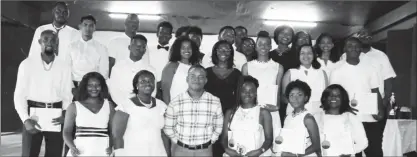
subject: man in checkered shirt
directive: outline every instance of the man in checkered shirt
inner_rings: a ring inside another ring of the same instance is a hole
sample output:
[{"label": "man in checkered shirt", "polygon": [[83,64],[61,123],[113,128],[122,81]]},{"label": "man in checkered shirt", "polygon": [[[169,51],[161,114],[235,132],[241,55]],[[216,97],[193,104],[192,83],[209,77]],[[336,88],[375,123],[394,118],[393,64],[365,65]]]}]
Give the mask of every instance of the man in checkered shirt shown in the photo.
[{"label": "man in checkered shirt", "polygon": [[165,121],[164,132],[172,141],[172,156],[212,156],[212,145],[219,137],[222,130],[223,122],[223,117],[220,99],[205,91],[204,92],[204,87],[207,82],[206,71],[201,65],[194,65],[189,69],[187,78],[188,90],[173,99],[168,106],[165,115]]}]

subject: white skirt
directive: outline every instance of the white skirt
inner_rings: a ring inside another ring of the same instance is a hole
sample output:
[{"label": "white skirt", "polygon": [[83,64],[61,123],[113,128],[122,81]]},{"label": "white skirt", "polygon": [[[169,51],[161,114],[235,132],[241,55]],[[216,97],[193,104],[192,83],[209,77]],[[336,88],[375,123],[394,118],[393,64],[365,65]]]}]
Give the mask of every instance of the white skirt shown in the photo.
[{"label": "white skirt", "polygon": [[[108,156],[106,150],[109,146],[109,137],[76,137],[76,140],[75,138],[74,143],[77,149],[79,150],[80,154],[79,156],[100,156],[104,157]],[[67,154],[68,157],[72,157],[71,149]]]}]

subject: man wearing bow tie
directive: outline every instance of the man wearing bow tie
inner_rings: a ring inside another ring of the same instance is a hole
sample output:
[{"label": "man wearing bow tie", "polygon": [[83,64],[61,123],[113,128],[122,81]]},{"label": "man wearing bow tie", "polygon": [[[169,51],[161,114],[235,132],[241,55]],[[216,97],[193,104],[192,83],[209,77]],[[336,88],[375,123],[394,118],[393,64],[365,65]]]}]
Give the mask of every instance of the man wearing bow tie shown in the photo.
[{"label": "man wearing bow tie", "polygon": [[157,33],[156,33],[158,40],[157,45],[149,45],[149,50],[150,54],[149,57],[150,61],[150,65],[155,68],[157,74],[157,78],[156,79],[158,83],[157,84],[157,98],[161,98],[160,95],[161,92],[160,83],[163,69],[168,62],[169,60],[169,42],[172,37],[173,27],[171,23],[166,21],[162,21],[164,22],[159,23],[157,27]]}]

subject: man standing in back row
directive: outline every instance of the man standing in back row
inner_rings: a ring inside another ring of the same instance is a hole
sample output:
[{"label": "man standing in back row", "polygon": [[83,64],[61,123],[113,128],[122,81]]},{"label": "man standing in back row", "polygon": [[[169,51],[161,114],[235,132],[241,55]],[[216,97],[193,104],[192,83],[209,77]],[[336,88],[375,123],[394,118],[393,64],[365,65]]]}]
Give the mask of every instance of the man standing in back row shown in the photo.
[{"label": "man standing in back row", "polygon": [[57,40],[57,45],[58,45],[54,51],[55,54],[58,59],[62,59],[66,60],[68,55],[64,53],[68,52],[66,51],[65,51],[68,47],[70,43],[78,39],[79,39],[79,32],[75,29],[70,26],[66,25],[70,14],[67,4],[64,2],[57,2],[54,7],[52,11],[53,21],[51,24],[48,24],[40,26],[36,29],[34,35],[29,52],[29,57],[36,55],[36,56],[40,54],[39,51],[41,47],[38,42],[39,38],[40,40],[41,32],[42,32],[46,30],[54,30],[57,34],[58,39]]},{"label": "man standing in back row", "polygon": [[[109,41],[108,45],[109,59],[109,70],[111,73],[113,67],[117,61],[126,60],[124,59],[129,59],[130,51],[129,53],[128,47],[130,44],[131,38],[136,35],[136,34],[139,29],[139,20],[138,15],[134,14],[129,14],[126,19],[124,23],[125,29],[125,31],[123,35],[116,37]],[[149,64],[149,52],[145,52],[142,59],[148,64]]]}]

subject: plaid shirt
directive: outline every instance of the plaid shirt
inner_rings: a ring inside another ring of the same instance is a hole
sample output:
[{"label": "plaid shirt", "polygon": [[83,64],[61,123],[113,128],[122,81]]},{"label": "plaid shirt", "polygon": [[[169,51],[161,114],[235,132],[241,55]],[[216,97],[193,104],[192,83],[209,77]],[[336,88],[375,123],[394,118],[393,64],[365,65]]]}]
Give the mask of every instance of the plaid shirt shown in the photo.
[{"label": "plaid shirt", "polygon": [[223,123],[223,117],[220,99],[207,92],[204,92],[200,99],[196,100],[191,98],[188,92],[184,92],[172,100],[168,106],[165,115],[165,124],[164,131],[171,140],[176,144],[178,140],[185,144],[192,145],[198,145],[203,144],[211,140],[211,143],[214,143],[218,138],[222,131]]}]

